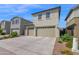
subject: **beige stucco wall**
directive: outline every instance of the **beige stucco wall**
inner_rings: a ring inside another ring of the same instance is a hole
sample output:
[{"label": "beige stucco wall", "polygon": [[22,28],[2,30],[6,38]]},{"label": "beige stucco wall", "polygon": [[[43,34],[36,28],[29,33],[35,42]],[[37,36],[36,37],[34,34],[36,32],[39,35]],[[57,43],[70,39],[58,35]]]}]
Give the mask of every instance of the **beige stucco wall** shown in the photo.
[{"label": "beige stucco wall", "polygon": [[60,37],[60,31],[56,26],[55,31],[55,35],[56,33],[55,37]]},{"label": "beige stucco wall", "polygon": [[[42,12],[38,13],[34,15],[33,16],[33,22],[36,28],[39,28],[35,30],[37,30],[37,32],[35,31],[33,32],[37,33],[37,36],[41,36],[52,37],[59,37],[59,29],[57,28],[59,20],[59,9],[53,9],[55,10],[50,10]],[[50,18],[46,19],[46,12],[47,12],[50,11]],[[42,13],[42,19],[39,20],[38,17],[38,15],[41,13]],[[55,28],[49,28],[51,29],[47,28],[44,28],[46,27],[50,27],[51,25],[52,27],[55,26]],[[39,27],[44,27],[43,29]]]},{"label": "beige stucco wall", "polygon": [[59,17],[59,10],[57,9],[55,10],[51,10],[50,13],[50,17],[47,21],[46,16],[46,12],[47,12],[49,11],[42,12],[42,19],[40,20],[38,20],[38,15],[39,13],[33,16],[34,17],[33,22],[34,23],[36,27],[47,26],[52,26],[56,25],[57,26],[58,25]]}]

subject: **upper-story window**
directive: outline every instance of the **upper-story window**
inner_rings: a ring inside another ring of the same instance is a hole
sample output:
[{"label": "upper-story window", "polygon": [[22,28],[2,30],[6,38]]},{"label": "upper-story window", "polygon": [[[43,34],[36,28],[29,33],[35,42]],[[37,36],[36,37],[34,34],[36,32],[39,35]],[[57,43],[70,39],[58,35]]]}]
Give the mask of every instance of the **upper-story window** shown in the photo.
[{"label": "upper-story window", "polygon": [[17,19],[13,20],[12,19],[12,24],[18,24],[19,22],[19,20]]},{"label": "upper-story window", "polygon": [[19,22],[19,20],[16,20],[16,24],[20,23]]},{"label": "upper-story window", "polygon": [[12,24],[14,24],[14,20],[13,19]]},{"label": "upper-story window", "polygon": [[38,19],[41,19],[42,18],[42,14],[39,14],[38,17]]},{"label": "upper-story window", "polygon": [[49,18],[50,16],[50,12],[46,12],[46,18]]}]

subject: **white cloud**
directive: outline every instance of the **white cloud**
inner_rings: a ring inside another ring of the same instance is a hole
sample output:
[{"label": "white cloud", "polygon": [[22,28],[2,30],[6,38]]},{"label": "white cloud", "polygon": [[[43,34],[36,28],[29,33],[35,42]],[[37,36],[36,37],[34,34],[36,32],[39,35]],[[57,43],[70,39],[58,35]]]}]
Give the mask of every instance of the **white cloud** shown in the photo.
[{"label": "white cloud", "polygon": [[40,9],[41,8],[42,9],[40,5],[30,4],[22,4],[24,5],[20,5],[15,12],[28,12],[30,10],[27,8],[33,8],[31,7],[35,8],[39,8]]},{"label": "white cloud", "polygon": [[8,12],[17,13],[28,12],[29,11],[28,8],[33,8],[31,7],[37,8],[41,8],[41,6],[40,5],[32,4],[18,4],[20,5],[16,4],[2,4],[4,5],[0,5],[0,12],[1,12],[5,13],[3,12],[8,13]]}]

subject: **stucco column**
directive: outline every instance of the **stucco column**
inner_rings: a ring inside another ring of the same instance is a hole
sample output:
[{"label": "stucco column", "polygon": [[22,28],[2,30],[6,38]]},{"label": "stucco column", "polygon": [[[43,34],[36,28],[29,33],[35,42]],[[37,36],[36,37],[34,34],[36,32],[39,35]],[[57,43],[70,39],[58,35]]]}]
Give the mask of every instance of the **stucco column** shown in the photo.
[{"label": "stucco column", "polygon": [[27,37],[29,34],[28,30],[29,31],[28,27],[27,26]]},{"label": "stucco column", "polygon": [[57,26],[55,26],[55,35],[54,33],[55,36],[53,37],[59,37],[60,35],[59,34],[59,30]]},{"label": "stucco column", "polygon": [[25,36],[26,34],[28,37],[29,33],[28,32],[29,30],[27,26],[25,32],[26,32]]},{"label": "stucco column", "polygon": [[73,40],[72,51],[77,51],[78,49],[78,38],[73,38]]},{"label": "stucco column", "polygon": [[36,27],[34,27],[34,36],[36,36]]}]

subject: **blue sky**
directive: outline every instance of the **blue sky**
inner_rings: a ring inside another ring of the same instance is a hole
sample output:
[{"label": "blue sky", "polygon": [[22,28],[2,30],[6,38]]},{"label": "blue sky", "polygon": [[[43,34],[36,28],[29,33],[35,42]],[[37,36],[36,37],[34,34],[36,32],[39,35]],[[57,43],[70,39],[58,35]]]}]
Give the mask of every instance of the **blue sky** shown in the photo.
[{"label": "blue sky", "polygon": [[75,7],[77,5],[71,4],[0,4],[0,21],[5,20],[9,20],[13,17],[15,16],[19,16],[31,21],[33,20],[33,18],[31,14],[37,12],[47,9],[52,8],[59,6],[61,6],[61,13],[60,18],[59,27],[64,28],[66,27],[66,22],[64,21],[71,8]]}]

